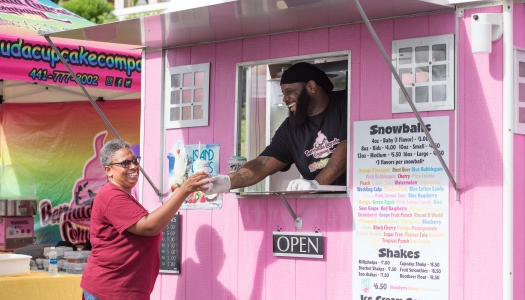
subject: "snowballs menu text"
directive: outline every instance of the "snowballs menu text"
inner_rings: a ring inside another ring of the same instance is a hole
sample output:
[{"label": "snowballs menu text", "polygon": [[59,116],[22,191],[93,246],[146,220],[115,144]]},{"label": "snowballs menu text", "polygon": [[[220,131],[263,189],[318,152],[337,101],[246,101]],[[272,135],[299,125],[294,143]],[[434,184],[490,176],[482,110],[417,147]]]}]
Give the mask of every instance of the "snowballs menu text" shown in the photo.
[{"label": "snowballs menu text", "polygon": [[[407,300],[426,299],[448,299],[449,211],[448,207],[449,187],[448,178],[421,126],[415,118],[356,122],[354,126],[353,183],[353,216],[354,220],[353,253],[353,299],[365,300],[386,298]],[[423,120],[445,162],[449,163],[449,117],[431,117]]]}]

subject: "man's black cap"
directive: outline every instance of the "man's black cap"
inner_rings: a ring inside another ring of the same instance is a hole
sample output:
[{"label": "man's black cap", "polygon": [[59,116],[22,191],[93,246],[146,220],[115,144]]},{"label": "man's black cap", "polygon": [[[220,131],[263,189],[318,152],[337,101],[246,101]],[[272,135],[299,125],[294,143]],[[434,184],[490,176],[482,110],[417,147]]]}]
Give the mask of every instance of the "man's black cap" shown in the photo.
[{"label": "man's black cap", "polygon": [[306,83],[311,80],[315,81],[315,83],[323,88],[326,93],[328,93],[332,91],[334,87],[333,84],[328,77],[325,72],[321,70],[313,65],[305,62],[300,62],[289,67],[283,74],[281,78],[280,84],[287,84],[301,82]]}]

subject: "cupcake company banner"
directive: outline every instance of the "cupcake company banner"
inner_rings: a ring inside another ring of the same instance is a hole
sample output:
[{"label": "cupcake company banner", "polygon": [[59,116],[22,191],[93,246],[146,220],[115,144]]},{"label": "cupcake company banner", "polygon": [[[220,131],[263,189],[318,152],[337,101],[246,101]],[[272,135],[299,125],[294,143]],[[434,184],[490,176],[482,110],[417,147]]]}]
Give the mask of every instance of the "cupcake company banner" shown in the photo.
[{"label": "cupcake company banner", "polygon": [[[448,178],[416,118],[355,122],[354,129],[353,216],[354,220],[353,253],[353,299],[448,299],[449,265],[449,183]],[[424,122],[445,162],[449,162],[449,117],[444,117],[424,118]]]},{"label": "cupcake company banner", "polygon": [[[0,116],[0,165],[17,165],[26,169],[33,178],[36,188],[36,193],[38,200],[37,213],[34,217],[36,243],[41,244],[45,243],[54,244],[61,240],[70,242],[76,245],[83,245],[89,236],[89,231],[91,212],[90,204],[98,191],[107,181],[99,159],[100,150],[105,142],[115,138],[89,102],[71,102],[67,103],[37,104],[3,104]],[[140,143],[140,100],[121,100],[102,102],[98,104],[101,109],[122,138],[134,146]]]},{"label": "cupcake company banner", "polygon": [[[76,85],[66,68],[60,61],[58,56],[44,37],[38,36],[41,32],[53,32],[96,25],[90,22],[48,0],[0,0],[0,66],[0,79],[25,81],[49,84]],[[85,86],[95,88],[135,91],[140,91],[141,55],[141,50],[128,50],[129,46],[53,38],[54,42],[81,82]]]},{"label": "cupcake company banner", "polygon": [[[172,194],[180,187],[187,178],[196,172],[203,170],[212,175],[219,175],[219,151],[220,149],[219,144],[206,144],[186,145],[180,140],[175,143],[167,154],[168,164],[168,180]],[[209,195],[202,192],[194,192],[189,195],[181,206],[181,209],[218,209],[222,207],[222,194],[213,194]]]}]

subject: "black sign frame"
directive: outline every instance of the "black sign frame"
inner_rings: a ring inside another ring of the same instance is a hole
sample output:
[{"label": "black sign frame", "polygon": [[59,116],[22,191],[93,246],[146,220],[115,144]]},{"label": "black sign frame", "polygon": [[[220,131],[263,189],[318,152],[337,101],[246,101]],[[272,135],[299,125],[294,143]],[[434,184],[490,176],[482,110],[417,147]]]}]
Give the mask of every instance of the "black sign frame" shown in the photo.
[{"label": "black sign frame", "polygon": [[160,273],[180,274],[181,270],[180,245],[180,223],[181,217],[178,212],[172,219],[168,225],[163,229],[162,234],[162,240],[159,248],[160,260]]},{"label": "black sign frame", "polygon": [[[273,233],[273,255],[276,256],[309,258],[315,258],[322,259],[324,256],[324,238],[322,233],[314,232],[316,233],[287,232],[275,231]],[[311,250],[317,250],[315,251],[309,251]]]}]

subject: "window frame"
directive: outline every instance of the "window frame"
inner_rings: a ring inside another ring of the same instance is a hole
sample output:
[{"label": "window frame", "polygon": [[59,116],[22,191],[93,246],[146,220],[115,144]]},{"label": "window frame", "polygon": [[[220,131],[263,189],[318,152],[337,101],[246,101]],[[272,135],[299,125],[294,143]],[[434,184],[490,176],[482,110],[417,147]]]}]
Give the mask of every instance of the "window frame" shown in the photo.
[{"label": "window frame", "polygon": [[[351,50],[339,51],[320,53],[308,55],[300,55],[273,59],[253,61],[237,63],[236,70],[236,82],[234,132],[234,155],[241,155],[241,120],[239,115],[242,108],[243,101],[242,97],[244,90],[241,84],[243,75],[245,76],[243,69],[247,67],[261,65],[284,64],[284,63],[304,61],[314,59],[320,59],[324,58],[346,56],[348,73],[347,84],[347,115],[348,119],[347,126],[347,146],[350,150],[350,144],[351,134],[350,130],[351,126],[350,118],[351,88]],[[294,198],[324,198],[328,197],[332,198],[347,197],[350,195],[350,171],[347,170],[347,183],[345,192],[335,193],[296,194],[293,195]],[[267,120],[265,131],[265,137],[268,145],[270,138],[270,126],[268,121],[270,117],[267,110],[266,116]],[[242,195],[236,194],[235,197],[241,198],[262,197],[254,195]],[[266,187],[270,186],[267,182],[272,175],[263,180]],[[279,197],[279,195],[273,194],[268,194],[263,197]],[[347,151],[347,162],[351,161],[350,151]],[[271,100],[266,99],[267,107],[271,105]],[[268,87],[272,84],[268,83],[267,88],[267,95],[271,92]],[[347,168],[351,165],[347,163]],[[248,158],[249,161],[254,158]],[[265,188],[264,192],[268,192]]]},{"label": "window frame", "polygon": [[[166,67],[164,104],[164,125],[165,129],[172,129],[194,127],[205,126],[209,126],[210,78],[210,63],[201,63],[203,64],[186,65],[182,66]],[[194,100],[196,87],[202,87],[202,118],[198,119],[193,119],[195,103]],[[195,85],[195,75],[193,75],[192,81],[192,85],[184,86],[183,79],[185,73],[190,73],[194,74],[197,72],[203,72],[203,84],[198,86]],[[171,107],[181,107],[180,114],[181,118],[178,120],[170,120]],[[179,89],[181,92],[179,104],[171,104],[171,92],[176,89]],[[172,75],[176,74],[181,74],[181,87],[172,87],[171,84]],[[192,118],[187,120],[182,120],[182,107],[191,107]],[[186,90],[192,90],[191,97],[191,102],[188,104],[184,104],[182,98],[182,91]]]},{"label": "window frame", "polygon": [[[410,68],[413,70],[412,75],[412,82],[411,86],[405,84],[405,87],[412,88],[407,90],[411,95],[414,104],[418,111],[430,111],[455,110],[455,72],[454,68],[455,64],[455,51],[454,34],[416,38],[392,41],[392,63],[398,75],[400,70]],[[429,50],[430,60],[432,53],[432,46],[444,44],[447,46],[446,53],[447,57],[443,64],[441,62],[434,64],[432,60],[427,63],[415,63],[416,52],[415,49],[419,47],[429,46]],[[400,113],[413,112],[408,102],[400,103],[400,98],[401,90],[395,77],[392,74],[392,113]],[[446,101],[432,101],[432,87],[436,85],[441,85],[444,82],[446,86]],[[436,65],[446,65],[446,79],[442,81],[435,81],[439,84],[433,84],[433,77],[431,69]],[[429,66],[428,81],[420,83],[416,82],[415,68]],[[411,64],[399,64],[400,56],[398,56],[399,49],[412,48]],[[422,87],[428,85],[428,102],[422,102],[416,103],[415,95],[417,87]]]},{"label": "window frame", "polygon": [[520,87],[520,83],[522,83],[525,89],[525,76],[520,78],[519,73],[519,68],[520,62],[525,64],[525,49],[515,48],[514,51],[514,112],[514,134],[520,134],[525,135],[525,123],[520,123],[519,120],[520,113],[519,112],[520,108],[523,108],[525,111],[525,99],[520,104],[520,93],[519,89]]}]

